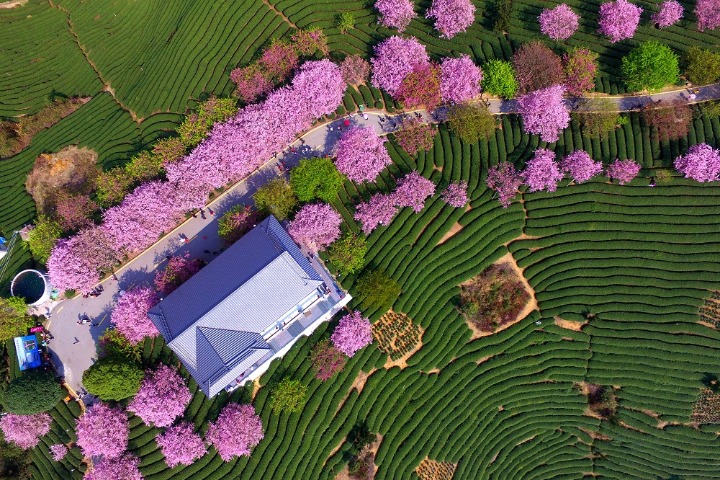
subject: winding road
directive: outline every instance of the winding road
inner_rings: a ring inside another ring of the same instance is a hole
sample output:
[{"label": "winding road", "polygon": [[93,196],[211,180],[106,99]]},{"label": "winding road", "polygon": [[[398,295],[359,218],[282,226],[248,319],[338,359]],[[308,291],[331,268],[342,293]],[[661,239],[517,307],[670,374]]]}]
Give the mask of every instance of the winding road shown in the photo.
[{"label": "winding road", "polygon": [[[231,207],[239,203],[250,203],[257,188],[278,175],[285,174],[279,170],[279,163],[284,164],[285,172],[303,158],[331,153],[347,121],[354,125],[372,126],[378,134],[384,135],[392,131],[397,118],[390,119],[386,111],[366,111],[364,116],[356,114],[317,125],[300,137],[284,152],[210,202],[202,212],[190,218],[149,248],[116,271],[115,276],[102,281],[103,292],[97,297],[84,298],[80,296],[60,302],[53,308],[46,324],[54,338],[49,347],[53,354],[53,360],[60,374],[65,376],[67,384],[76,391],[81,387],[82,373],[97,360],[96,346],[98,338],[110,325],[110,313],[121,293],[138,284],[152,285],[157,268],[163,268],[168,256],[189,253],[192,257],[210,261],[224,249],[217,232],[217,219]],[[624,96],[604,96],[616,102],[619,111],[629,111],[659,100],[689,100],[689,91],[682,89],[650,95]],[[496,114],[513,113],[518,108],[515,100],[506,101],[493,98],[489,100],[489,110]],[[720,83],[701,87],[692,103],[720,99]],[[92,318],[95,326],[77,324],[78,317],[85,314]],[[412,113],[421,116],[424,121],[432,121],[427,111],[420,110]],[[568,98],[567,103],[571,108],[576,100]],[[180,236],[190,239],[186,244]]]}]

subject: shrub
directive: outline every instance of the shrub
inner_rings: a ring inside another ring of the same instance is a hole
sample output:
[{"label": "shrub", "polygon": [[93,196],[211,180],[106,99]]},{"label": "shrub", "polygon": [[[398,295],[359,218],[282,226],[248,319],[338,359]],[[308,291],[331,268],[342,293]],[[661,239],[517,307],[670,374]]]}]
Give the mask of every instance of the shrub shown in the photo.
[{"label": "shrub", "polygon": [[595,79],[597,72],[597,61],[598,55],[585,48],[575,48],[569,52],[563,55],[563,60],[565,80],[565,85],[569,94],[576,96],[580,96],[586,93],[593,91],[595,87]]},{"label": "shrub", "polygon": [[537,149],[534,153],[533,158],[529,160],[522,174],[524,182],[528,185],[530,192],[545,190],[552,193],[556,190],[558,182],[563,179],[563,175],[558,164],[555,160],[555,153],[546,149]]},{"label": "shrub", "polygon": [[426,18],[435,20],[434,28],[441,34],[440,37],[450,39],[461,32],[465,32],[468,27],[472,25],[475,19],[475,7],[470,0],[433,0],[431,6],[426,13]]},{"label": "shrub", "polygon": [[347,234],[340,239],[332,243],[328,251],[328,259],[338,270],[343,275],[348,275],[361,270],[365,262],[365,255],[367,251],[367,243],[364,237],[358,236],[351,234]]},{"label": "shrub", "polygon": [[35,447],[39,442],[41,437],[49,432],[52,419],[47,413],[43,413],[31,415],[17,415],[10,413],[3,416],[0,420],[0,424],[5,440],[13,443],[22,449],[29,449]]},{"label": "shrub", "polygon": [[352,181],[358,183],[368,181],[374,181],[383,169],[393,163],[384,145],[385,139],[378,136],[373,127],[353,126],[343,132],[337,144],[337,151],[335,164],[338,171]]},{"label": "shrub", "polygon": [[413,9],[413,4],[411,0],[376,0],[374,5],[379,14],[378,19],[378,23],[388,28],[394,28],[401,32],[408,26],[411,20],[417,16]]},{"label": "shrub", "polygon": [[625,83],[630,91],[638,91],[642,90],[655,91],[677,82],[679,75],[678,56],[666,45],[652,40],[644,43],[632,50],[622,60],[622,71]]},{"label": "shrub", "polygon": [[334,330],[331,336],[331,340],[334,346],[340,351],[349,357],[353,357],[355,353],[371,343],[373,339],[372,334],[372,328],[369,320],[356,310],[350,314],[345,315],[341,318],[338,325]]},{"label": "shrub", "polygon": [[293,380],[289,378],[285,378],[273,388],[270,400],[271,409],[276,413],[284,411],[290,413],[298,412],[302,410],[305,403],[307,392],[307,386],[303,384],[298,380]]},{"label": "shrub", "polygon": [[720,53],[716,53],[709,50],[693,45],[687,50],[685,59],[687,64],[686,75],[691,82],[702,85],[716,82],[720,77]]},{"label": "shrub", "polygon": [[310,27],[312,28],[297,31],[291,35],[291,39],[295,48],[301,56],[310,56],[319,53],[323,55],[328,55],[329,51],[327,44],[327,37],[321,29],[316,27]]},{"label": "shrub", "polygon": [[252,206],[240,204],[234,206],[224,213],[218,220],[218,234],[226,243],[230,244],[235,242],[251,229],[252,229],[259,219],[259,214]]},{"label": "shrub", "polygon": [[20,297],[0,297],[0,340],[5,341],[17,336],[22,336],[27,333],[27,329],[33,326],[33,320],[27,313],[27,306],[25,300]]},{"label": "shrub", "polygon": [[357,286],[357,292],[359,297],[364,300],[367,304],[380,310],[388,310],[401,293],[401,289],[398,283],[381,270],[373,270],[365,273],[358,279]]},{"label": "shrub", "polygon": [[397,36],[393,36],[378,44],[375,48],[375,56],[371,59],[372,67],[372,85],[377,88],[381,88],[391,95],[395,95],[403,80],[416,66],[429,63],[429,58],[424,46],[416,39],[412,37],[406,39]]},{"label": "shrub", "polygon": [[483,90],[489,94],[498,96],[507,99],[513,98],[517,92],[518,86],[512,66],[509,62],[495,59],[487,62],[483,65],[483,69],[484,75],[481,84]]},{"label": "shrub", "polygon": [[650,126],[655,127],[658,135],[661,140],[675,140],[684,137],[688,134],[690,124],[693,115],[690,107],[684,100],[678,99],[673,101],[663,102],[656,105],[648,105],[642,109],[642,115],[644,119]]},{"label": "shrub", "polygon": [[393,132],[396,141],[408,154],[413,155],[422,150],[426,151],[433,147],[433,140],[436,132],[435,128],[432,124],[423,122],[416,118],[411,118],[403,121],[398,129]]},{"label": "shrub", "polygon": [[561,59],[558,55],[545,45],[537,40],[524,44],[517,50],[513,56],[513,63],[520,93],[525,93],[564,83],[564,73]]},{"label": "shrub", "polygon": [[355,19],[354,15],[350,12],[343,12],[338,14],[336,18],[336,26],[343,35],[344,33],[351,29],[354,29],[355,25]]},{"label": "shrub", "polygon": [[615,395],[611,387],[594,384],[587,384],[585,385],[589,408],[597,414],[606,419],[614,416],[618,407]]},{"label": "shrub", "polygon": [[599,32],[609,37],[611,43],[616,43],[624,39],[632,38],[639,24],[642,8],[630,3],[626,0],[616,0],[611,2],[603,3],[600,7]]},{"label": "shrub", "polygon": [[493,137],[497,126],[495,118],[485,104],[475,103],[465,103],[450,106],[448,110],[448,120],[450,129],[467,143],[474,143],[480,140],[488,140]]},{"label": "shrub", "polygon": [[41,263],[47,263],[52,250],[62,233],[62,229],[58,222],[47,216],[40,214],[33,229],[30,232],[28,236],[28,246],[34,258]]},{"label": "shrub", "polygon": [[622,118],[617,110],[617,106],[615,102],[610,99],[604,98],[596,98],[592,99],[583,99],[572,114],[582,127],[583,134],[590,137],[598,137],[602,139],[607,138],[608,134],[613,131],[621,124]]},{"label": "shrub", "polygon": [[570,121],[569,111],[563,101],[564,86],[559,85],[553,86],[531,92],[522,96],[518,100],[518,108],[521,115],[524,131],[533,134],[538,134],[543,141],[550,143],[558,140],[560,132],[569,125]]},{"label": "shrub", "polygon": [[288,233],[296,243],[304,247],[308,250],[313,253],[323,250],[333,242],[340,236],[340,225],[342,222],[342,218],[329,204],[321,203],[316,204],[306,204],[301,208],[289,224],[287,228]]},{"label": "shrub", "polygon": [[268,182],[264,185],[258,188],[253,197],[256,207],[267,214],[272,214],[279,220],[283,220],[288,217],[298,203],[298,200],[290,184],[282,177],[278,177]]},{"label": "shrub", "polygon": [[494,19],[493,24],[493,31],[498,32],[506,32],[509,30],[513,7],[513,0],[493,0],[492,7]]},{"label": "shrub", "polygon": [[335,200],[344,182],[344,178],[329,157],[315,158],[302,159],[296,167],[291,170],[290,175],[290,183],[298,199],[302,202],[308,202],[315,199],[319,199],[328,202]]},{"label": "shrub", "polygon": [[490,168],[486,181],[487,186],[498,194],[498,198],[504,209],[508,207],[513,197],[517,194],[518,190],[522,183],[522,178],[520,174],[516,169],[514,165],[508,162],[502,162]]},{"label": "shrub", "polygon": [[118,301],[111,314],[111,322],[130,344],[135,345],[139,344],[145,337],[156,337],[159,333],[155,326],[148,317],[148,311],[158,302],[158,298],[154,290],[148,287],[138,286],[134,286],[126,291],[126,292]]},{"label": "shrub", "polygon": [[137,363],[133,360],[120,357],[106,357],[97,361],[87,370],[83,373],[82,382],[88,392],[105,401],[119,401],[133,396],[138,392],[143,375],[143,371]]},{"label": "shrub", "polygon": [[87,472],[83,479],[84,480],[141,480],[144,478],[138,468],[140,462],[138,458],[129,453],[113,458],[103,458],[93,463],[93,470]]},{"label": "shrub", "polygon": [[183,422],[166,430],[163,433],[156,436],[156,441],[165,457],[165,461],[169,468],[173,468],[178,465],[190,465],[203,456],[207,450],[206,446],[199,434],[195,433],[193,424],[188,422]]},{"label": "shrub", "polygon": [[3,392],[2,401],[4,409],[8,412],[20,415],[30,415],[48,411],[55,407],[66,394],[52,372],[36,370],[29,370],[9,383]]},{"label": "shrub", "polygon": [[325,381],[331,378],[336,374],[343,369],[347,361],[347,357],[335,347],[331,344],[330,340],[326,339],[317,343],[313,348],[311,352],[311,361],[316,378],[321,381]]},{"label": "shrub", "polygon": [[156,370],[147,372],[135,397],[126,409],[134,413],[143,420],[146,425],[158,427],[169,427],[179,416],[180,418],[193,397],[183,378],[176,369],[165,365],[160,365]]},{"label": "shrub", "polygon": [[429,111],[433,110],[441,103],[440,84],[440,69],[436,65],[428,63],[416,64],[415,67],[403,79],[399,87],[394,94],[394,98],[403,104],[405,108],[413,109],[422,106]]},{"label": "shrub", "polygon": [[370,75],[370,63],[359,55],[352,55],[345,58],[340,65],[342,77],[345,82],[350,85],[356,85],[365,83]]},{"label": "shrub", "polygon": [[152,151],[154,155],[160,158],[163,166],[180,160],[185,154],[185,147],[179,138],[167,138],[159,141],[155,144]]},{"label": "shrub", "polygon": [[143,343],[133,344],[121,333],[116,329],[108,329],[98,338],[98,352],[99,356],[104,357],[119,356],[134,360],[139,363],[142,361],[142,353]]},{"label": "shrub", "polygon": [[129,163],[124,166],[125,170],[132,180],[136,182],[141,182],[154,179],[160,176],[163,171],[164,158],[147,151],[144,151],[133,157]]},{"label": "shrub", "polygon": [[440,90],[443,102],[460,103],[475,99],[480,93],[480,86],[482,79],[482,71],[472,60],[468,55],[462,55],[457,58],[444,58],[440,67]]},{"label": "shrub", "polygon": [[264,437],[261,420],[251,405],[231,403],[224,407],[216,421],[209,424],[205,439],[214,446],[223,460],[227,462],[232,460],[233,456],[250,456],[251,451]]},{"label": "shrub", "polygon": [[675,0],[668,0],[661,3],[660,10],[652,15],[651,20],[654,23],[660,28],[665,28],[678,22],[683,17],[683,8],[681,4]]},{"label": "shrub", "polygon": [[125,169],[117,167],[101,173],[95,180],[95,186],[96,190],[95,194],[98,201],[102,206],[106,207],[120,203],[130,190],[133,183],[132,177],[127,173]]},{"label": "shrub", "polygon": [[570,7],[563,3],[551,9],[544,9],[538,18],[541,32],[554,40],[565,40],[571,36],[576,31],[579,26],[579,22],[580,16],[573,11]]},{"label": "shrub", "polygon": [[167,296],[200,270],[202,263],[199,259],[191,259],[188,251],[185,255],[172,256],[168,261],[163,271],[157,271],[154,281],[155,288],[163,295]]},{"label": "shrub", "polygon": [[619,184],[623,185],[629,182],[637,176],[641,168],[640,164],[630,159],[622,160],[616,159],[613,163],[609,165],[606,172],[610,180],[618,180]]},{"label": "shrub", "polygon": [[100,402],[89,407],[81,417],[76,420],[77,444],[85,456],[103,456],[107,458],[117,458],[127,449],[129,433],[128,419],[122,410],[111,408]]}]

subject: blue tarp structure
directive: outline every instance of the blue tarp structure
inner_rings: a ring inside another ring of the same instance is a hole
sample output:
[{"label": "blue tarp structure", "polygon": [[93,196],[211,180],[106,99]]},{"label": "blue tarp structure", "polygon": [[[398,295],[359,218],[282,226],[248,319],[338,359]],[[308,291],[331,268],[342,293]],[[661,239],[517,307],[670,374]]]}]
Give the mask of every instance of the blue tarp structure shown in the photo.
[{"label": "blue tarp structure", "polygon": [[30,336],[16,337],[14,338],[14,342],[20,370],[25,370],[40,367],[41,365],[41,358],[39,353],[37,340],[35,335],[28,335]]}]

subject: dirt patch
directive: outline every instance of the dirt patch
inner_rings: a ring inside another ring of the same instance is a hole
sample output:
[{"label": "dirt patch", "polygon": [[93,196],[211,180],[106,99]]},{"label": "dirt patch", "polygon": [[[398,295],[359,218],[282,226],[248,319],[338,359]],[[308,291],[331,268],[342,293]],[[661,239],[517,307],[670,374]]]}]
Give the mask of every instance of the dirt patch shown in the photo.
[{"label": "dirt patch", "polygon": [[441,238],[437,244],[438,245],[442,244],[450,238],[456,234],[464,228],[465,227],[458,222],[456,222],[446,234]]},{"label": "dirt patch", "polygon": [[490,355],[483,357],[475,362],[479,365],[494,357],[494,355]]},{"label": "dirt patch", "polygon": [[571,321],[563,319],[559,317],[555,316],[554,319],[554,323],[562,328],[577,331],[582,331],[583,326],[588,323],[587,321],[579,322]]},{"label": "dirt patch", "polygon": [[[720,392],[713,392],[711,389],[707,388],[702,390],[693,408],[691,415],[692,421],[699,424],[715,424],[720,423]],[[659,424],[657,428],[661,428]]]},{"label": "dirt patch", "polygon": [[[364,448],[361,454],[370,454],[374,460],[380,445],[383,439],[383,435],[377,434],[376,437],[376,441]],[[354,480],[357,478],[350,476],[348,469],[348,465],[345,465],[341,471],[336,475],[335,480]],[[372,475],[365,478],[374,478],[377,471],[377,465],[373,464],[373,471]],[[344,440],[339,446],[334,449],[329,458],[337,452],[341,448],[344,443]]]},{"label": "dirt patch", "polygon": [[427,457],[423,459],[415,470],[416,473],[421,480],[451,480],[458,465],[448,462],[442,462],[430,459]]},{"label": "dirt patch", "polygon": [[260,379],[255,379],[253,382],[253,390],[251,396],[252,400],[254,400],[261,387],[259,380]]},{"label": "dirt patch", "polygon": [[378,368],[372,368],[370,372],[360,371],[357,376],[350,388],[357,390],[358,393],[361,393],[367,380]]},{"label": "dirt patch", "polygon": [[[383,367],[386,369],[389,369],[397,366],[401,369],[408,367],[407,361],[411,356],[422,348],[423,343],[421,338],[418,338],[417,342],[413,348],[400,357],[395,359],[388,359]],[[422,337],[423,330],[418,327],[420,337]]]},{"label": "dirt patch", "polygon": [[579,427],[580,430],[584,432],[594,440],[609,441],[613,441],[612,437],[610,437],[606,435],[600,434],[599,432],[582,427]]},{"label": "dirt patch", "polygon": [[19,7],[24,5],[28,3],[28,0],[17,0],[15,1],[8,1],[0,3],[0,9],[10,9]]},{"label": "dirt patch", "polygon": [[699,310],[699,323],[708,327],[717,329],[720,328],[720,292],[716,291],[712,291],[710,297],[706,299],[704,303]]},{"label": "dirt patch", "polygon": [[402,358],[408,358],[407,353],[416,351],[422,344],[421,339],[422,331],[419,326],[415,325],[409,317],[405,314],[392,311],[389,311],[373,324],[372,329],[373,338],[377,342],[379,350],[389,355],[391,360],[398,360]]}]

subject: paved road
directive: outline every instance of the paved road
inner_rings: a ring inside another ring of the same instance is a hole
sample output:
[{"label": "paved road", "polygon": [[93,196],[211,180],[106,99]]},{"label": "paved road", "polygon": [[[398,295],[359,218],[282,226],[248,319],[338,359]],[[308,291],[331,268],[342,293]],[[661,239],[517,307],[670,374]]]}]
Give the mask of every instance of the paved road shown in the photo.
[{"label": "paved road", "polygon": [[[120,291],[138,284],[152,284],[157,269],[164,267],[166,256],[188,253],[193,257],[210,261],[222,251],[223,245],[217,234],[217,218],[231,207],[239,203],[252,203],[252,195],[258,187],[279,174],[278,163],[283,162],[286,168],[292,168],[302,158],[331,153],[346,123],[372,126],[378,134],[386,134],[396,127],[397,117],[390,119],[384,111],[366,111],[367,119],[356,115],[316,126],[305,134],[276,159],[271,160],[245,180],[238,183],[207,206],[204,213],[188,220],[143,253],[116,272],[117,280],[112,277],[100,283],[105,290],[96,298],[78,297],[60,302],[53,308],[48,328],[55,337],[50,346],[58,370],[73,389],[79,390],[82,374],[96,360],[96,341],[109,326],[110,313],[119,296]],[[628,111],[653,101],[686,98],[689,92],[680,90],[653,95],[610,97],[618,104],[618,110]],[[700,88],[695,102],[720,98],[720,83]],[[490,110],[494,113],[509,113],[516,111],[516,102],[490,99]],[[81,314],[88,314],[97,326],[80,325],[76,323]],[[431,121],[430,115],[423,110],[416,112],[425,121]],[[186,244],[181,241],[180,234],[191,240]]]}]

